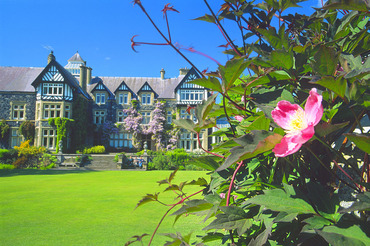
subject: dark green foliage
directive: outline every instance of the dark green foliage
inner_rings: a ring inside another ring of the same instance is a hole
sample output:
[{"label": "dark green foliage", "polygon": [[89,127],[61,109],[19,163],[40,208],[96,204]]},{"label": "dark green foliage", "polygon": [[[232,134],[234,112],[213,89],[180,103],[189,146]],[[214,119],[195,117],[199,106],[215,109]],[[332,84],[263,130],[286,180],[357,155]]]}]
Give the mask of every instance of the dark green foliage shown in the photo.
[{"label": "dark green foliage", "polygon": [[185,150],[181,149],[176,149],[171,151],[161,152],[162,151],[148,153],[151,158],[150,157],[151,161],[148,164],[148,169],[162,170],[166,170],[185,169],[187,165],[191,159],[190,155]]},{"label": "dark green foliage", "polygon": [[15,149],[0,149],[0,163],[9,164],[13,163],[18,157],[18,151]]},{"label": "dark green foliage", "polygon": [[73,107],[72,105],[74,123],[72,128],[71,135],[71,150],[73,151],[78,149],[82,149],[85,144],[85,139],[87,139],[90,132],[90,135],[93,131],[92,116],[87,112],[90,112],[89,103],[85,98],[79,95],[74,98]]},{"label": "dark green foliage", "polygon": [[9,126],[6,122],[5,119],[2,119],[0,122],[0,140],[7,139],[10,127]]},{"label": "dark green foliage", "polygon": [[28,120],[22,123],[19,128],[20,133],[22,134],[25,140],[30,140],[30,143],[33,144],[35,135],[35,127],[34,123]]}]

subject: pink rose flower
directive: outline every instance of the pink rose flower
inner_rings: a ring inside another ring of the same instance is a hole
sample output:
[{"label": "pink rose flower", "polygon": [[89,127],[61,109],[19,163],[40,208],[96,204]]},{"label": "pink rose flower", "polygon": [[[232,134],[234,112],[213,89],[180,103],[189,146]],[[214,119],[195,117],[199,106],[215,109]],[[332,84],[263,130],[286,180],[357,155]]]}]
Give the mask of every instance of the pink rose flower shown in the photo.
[{"label": "pink rose flower", "polygon": [[273,151],[277,157],[285,157],[298,151],[302,145],[312,138],[314,134],[314,127],[318,124],[322,117],[323,113],[322,100],[322,96],[318,94],[316,88],[312,88],[306,102],[304,111],[298,104],[292,104],[287,101],[279,101],[276,108],[271,113],[272,117],[277,124],[284,129],[287,134],[285,135],[279,144],[274,147]]},{"label": "pink rose flower", "polygon": [[237,116],[236,114],[235,119],[240,122],[244,119],[242,116],[238,115]]}]

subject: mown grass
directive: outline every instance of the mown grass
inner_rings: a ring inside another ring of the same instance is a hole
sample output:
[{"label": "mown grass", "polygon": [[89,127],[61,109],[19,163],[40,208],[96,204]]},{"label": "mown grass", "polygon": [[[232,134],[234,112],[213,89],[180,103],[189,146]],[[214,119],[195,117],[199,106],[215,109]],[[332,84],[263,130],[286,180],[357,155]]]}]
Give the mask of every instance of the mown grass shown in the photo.
[{"label": "mown grass", "polygon": [[[159,187],[155,182],[169,177],[170,171],[152,171],[148,172],[124,171],[93,171],[25,170],[0,170],[0,214],[1,218],[0,245],[123,245],[134,235],[151,234],[162,216],[168,208],[156,203],[149,203],[135,209],[136,204],[145,194],[163,191],[165,187]],[[173,228],[174,216],[165,219],[158,233],[163,233],[180,231],[186,233],[202,228],[201,218],[190,216],[179,220]],[[205,172],[191,171],[182,172],[178,171],[175,182],[195,179],[206,176]],[[152,245],[163,245],[168,238],[158,234],[155,238]],[[171,203],[174,196],[173,192],[166,192],[165,200]],[[189,192],[195,192],[200,187],[190,187]],[[149,235],[144,241],[148,243]]]}]

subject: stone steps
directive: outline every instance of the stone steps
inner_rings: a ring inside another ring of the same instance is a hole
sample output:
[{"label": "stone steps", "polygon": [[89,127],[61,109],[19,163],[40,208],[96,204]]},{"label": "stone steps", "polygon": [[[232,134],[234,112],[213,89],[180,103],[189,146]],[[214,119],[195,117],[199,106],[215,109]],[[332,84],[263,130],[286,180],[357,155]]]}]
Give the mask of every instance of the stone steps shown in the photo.
[{"label": "stone steps", "polygon": [[87,163],[84,167],[89,169],[106,170],[117,170],[117,162],[114,161],[115,155],[91,155],[92,159],[92,160],[88,165]]}]

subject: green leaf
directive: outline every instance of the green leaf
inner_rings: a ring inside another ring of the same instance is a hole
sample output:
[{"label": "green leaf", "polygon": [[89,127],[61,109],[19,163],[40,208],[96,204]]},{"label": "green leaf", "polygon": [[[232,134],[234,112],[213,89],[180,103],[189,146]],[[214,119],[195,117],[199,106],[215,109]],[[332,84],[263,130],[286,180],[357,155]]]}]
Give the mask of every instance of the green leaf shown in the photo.
[{"label": "green leaf", "polygon": [[247,67],[249,65],[250,61],[246,61],[244,57],[240,58],[235,58],[231,60],[228,61],[225,66],[220,65],[219,68],[220,73],[222,77],[222,81],[224,89],[223,91],[225,92],[229,90],[234,84],[234,83],[241,75]]},{"label": "green leaf", "polygon": [[356,211],[370,211],[370,192],[365,192],[360,194],[359,194],[355,197],[359,200],[353,203],[351,207],[344,209],[340,209],[339,213],[344,213]]},{"label": "green leaf", "polygon": [[292,68],[293,66],[294,61],[293,59],[293,55],[292,53],[281,50],[275,50],[271,52],[271,61],[270,61],[274,67],[279,68],[281,67],[286,69],[288,70]]},{"label": "green leaf", "polygon": [[194,131],[195,126],[195,122],[194,124],[193,120],[187,119],[176,119],[178,120],[173,120],[174,124],[179,127],[190,131],[196,133],[195,129]]},{"label": "green leaf", "polygon": [[334,226],[328,226],[323,228],[323,230],[316,230],[316,232],[326,240],[329,244],[337,246],[346,246],[350,245],[357,246],[363,246],[370,245],[370,238],[356,225],[351,226],[353,227],[345,228],[341,228]]},{"label": "green leaf", "polygon": [[302,230],[302,232],[304,232],[316,229],[321,229],[325,226],[331,225],[332,223],[328,220],[320,216],[315,215],[312,217],[308,218],[302,221],[305,223],[307,223]]},{"label": "green leaf", "polygon": [[205,156],[203,157],[196,158],[190,163],[203,168],[212,171],[216,170],[219,166],[215,159],[217,158],[220,159],[217,157]]},{"label": "green leaf", "polygon": [[205,15],[194,19],[192,20],[199,20],[208,22],[216,24],[216,20],[215,19],[212,15],[206,14]]},{"label": "green leaf", "polygon": [[294,198],[287,194],[284,190],[278,189],[273,189],[271,190],[265,190],[263,195],[259,195],[249,199],[243,204],[255,204],[264,206],[268,209],[274,211],[285,212],[290,214],[294,213],[301,214],[315,214],[315,212],[311,205],[302,199],[298,198]]},{"label": "green leaf", "polygon": [[364,151],[366,153],[370,153],[370,136],[368,136],[352,133],[346,133],[348,134],[343,134],[350,140],[360,149]]},{"label": "green leaf", "polygon": [[270,126],[270,119],[266,118],[266,116],[264,115],[260,115],[262,116],[257,117],[253,122],[247,125],[243,125],[245,124],[244,122],[239,125],[245,127],[245,129],[250,131],[255,130],[263,130],[268,131]]},{"label": "green leaf", "polygon": [[204,87],[207,88],[211,89],[215,91],[222,92],[222,87],[218,79],[214,77],[209,77],[207,78],[203,77],[205,78],[201,78],[191,81],[191,84],[196,84]]},{"label": "green leaf", "polygon": [[204,243],[216,241],[222,241],[222,240],[224,236],[224,234],[220,233],[207,233],[206,235],[202,237],[202,242]]},{"label": "green leaf", "polygon": [[323,76],[333,76],[335,72],[339,61],[335,48],[329,47],[327,47],[323,45],[321,45],[314,56],[314,60],[312,64],[314,71]]},{"label": "green leaf", "polygon": [[225,161],[216,171],[220,171],[225,169],[234,163],[243,160],[251,158],[259,154],[270,150],[275,147],[275,145],[279,143],[283,137],[280,134],[272,133],[265,131],[250,131],[252,132],[234,140],[234,141],[240,145],[235,147],[230,150],[231,154],[227,157]]},{"label": "green leaf", "polygon": [[355,10],[360,11],[367,12],[369,7],[364,0],[353,0],[349,1],[343,0],[333,0],[331,1],[322,8],[325,9],[330,9],[337,10],[335,9],[350,10]]},{"label": "green leaf", "polygon": [[296,218],[298,214],[299,213],[294,213],[280,212],[276,218],[275,217],[274,222],[290,222]]},{"label": "green leaf", "polygon": [[157,193],[153,194],[148,194],[141,199],[136,206],[135,209],[140,206],[145,204],[149,202],[157,201],[158,199],[158,194],[160,193]]},{"label": "green leaf", "polygon": [[349,123],[350,122],[345,122],[337,124],[333,124],[325,122],[324,122],[315,126],[315,133],[319,134],[318,135],[318,136],[323,137],[329,135],[329,134],[341,129],[342,129],[348,125]]},{"label": "green leaf", "polygon": [[252,82],[249,83],[247,87],[249,89],[254,87],[272,82],[278,81],[287,80],[291,79],[291,77],[286,71],[282,70],[277,70],[269,73],[256,79]]},{"label": "green leaf", "polygon": [[251,226],[252,226],[252,220],[247,217],[247,215],[242,208],[234,206],[228,206],[224,207],[220,207],[220,210],[224,213],[216,215],[216,219],[210,223],[207,227],[204,228],[204,230],[219,229],[232,230],[237,229],[238,234],[241,235]]},{"label": "green leaf", "polygon": [[333,77],[329,76],[325,76],[316,82],[315,83],[320,85],[332,91],[336,94],[342,98],[344,98],[347,90],[347,81],[342,77],[340,77],[336,79]]}]

